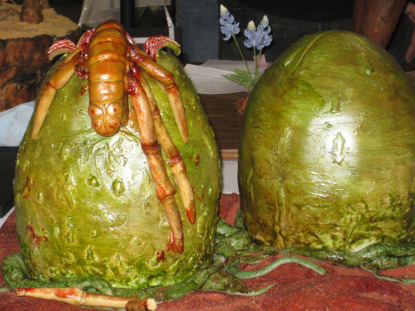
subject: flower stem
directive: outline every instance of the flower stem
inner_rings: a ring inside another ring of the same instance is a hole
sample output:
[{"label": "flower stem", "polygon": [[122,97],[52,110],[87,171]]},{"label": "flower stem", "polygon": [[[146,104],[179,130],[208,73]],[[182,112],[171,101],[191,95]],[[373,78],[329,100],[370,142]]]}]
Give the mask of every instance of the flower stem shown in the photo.
[{"label": "flower stem", "polygon": [[236,37],[232,32],[232,36],[234,40],[241,55],[243,61],[247,69],[247,70],[251,77],[252,75],[252,74],[250,70],[243,54],[239,44],[236,38]]},{"label": "flower stem", "polygon": [[[256,68],[255,74],[258,74],[259,63],[262,55],[262,49],[260,50],[259,51],[258,55],[255,56],[255,70]],[[255,47],[254,50],[255,52]]]}]

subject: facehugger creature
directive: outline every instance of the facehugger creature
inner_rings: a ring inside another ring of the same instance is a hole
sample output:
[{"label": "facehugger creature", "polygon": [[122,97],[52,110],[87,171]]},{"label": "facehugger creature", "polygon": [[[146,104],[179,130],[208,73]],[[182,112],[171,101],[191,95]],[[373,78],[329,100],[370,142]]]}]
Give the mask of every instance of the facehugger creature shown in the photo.
[{"label": "facehugger creature", "polygon": [[183,253],[183,235],[180,215],[174,197],[176,191],[169,178],[161,156],[160,145],[167,155],[172,172],[175,178],[188,219],[192,225],[195,221],[194,195],[191,184],[187,176],[185,164],[162,121],[154,96],[144,77],[143,72],[157,81],[167,95],[184,144],[188,142],[186,119],[179,89],[174,81],[174,75],[156,63],[156,53],[161,47],[168,46],[178,53],[180,49],[179,44],[173,40],[163,36],[151,37],[144,45],[145,52],[138,47],[119,22],[110,20],[101,24],[94,30],[88,30],[80,39],[76,47],[71,40],[61,40],[52,45],[47,53],[53,58],[58,54],[69,53],[60,67],[45,86],[35,110],[32,138],[36,139],[57,90],[63,87],[75,73],[84,78],[88,77],[88,84],[90,101],[88,111],[92,121],[92,127],[101,135],[108,136],[116,134],[120,127],[128,122],[128,93],[132,100],[141,139],[141,146],[148,160],[150,170],[156,189],[157,198],[163,205],[172,233],[172,247],[175,252]]}]

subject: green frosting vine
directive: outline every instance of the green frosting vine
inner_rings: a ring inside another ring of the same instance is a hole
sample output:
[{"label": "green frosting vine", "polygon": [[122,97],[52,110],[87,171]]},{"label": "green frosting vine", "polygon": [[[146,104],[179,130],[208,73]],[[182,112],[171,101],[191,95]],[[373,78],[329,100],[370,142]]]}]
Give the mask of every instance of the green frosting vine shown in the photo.
[{"label": "green frosting vine", "polygon": [[362,266],[368,269],[378,269],[376,270],[390,269],[415,263],[415,243],[411,242],[403,242],[398,244],[383,242],[379,242],[370,245],[354,253],[348,253],[343,251],[323,249],[295,248],[286,249],[281,252],[286,255],[291,254],[300,255],[319,260],[322,260],[346,266]]},{"label": "green frosting vine", "polygon": [[[219,219],[215,239],[215,253],[211,265],[206,264],[196,270],[192,276],[183,282],[164,287],[153,287],[138,289],[112,287],[108,282],[100,278],[86,277],[71,277],[48,282],[29,278],[29,274],[22,253],[11,254],[4,259],[1,266],[2,272],[8,286],[13,289],[20,287],[67,287],[76,286],[87,292],[126,297],[133,296],[140,298],[153,298],[158,302],[177,299],[189,293],[197,290],[216,291],[234,295],[245,295],[249,296],[261,294],[267,292],[275,283],[262,288],[254,289],[248,288],[244,281],[246,279],[260,277],[287,263],[296,263],[312,270],[321,275],[327,274],[325,269],[311,261],[304,258],[293,256],[283,256],[265,267],[252,271],[241,270],[241,263],[254,264],[278,253],[274,247],[255,244],[243,225],[240,213],[238,213],[234,227]],[[358,252],[350,253],[333,250],[321,250],[301,248],[293,248],[282,250],[281,255],[299,255],[319,260],[327,261],[346,266],[361,266],[372,273],[378,278],[408,284],[414,284],[415,280],[399,278],[384,277],[376,273],[375,269],[388,269],[415,263],[415,243],[403,243],[396,245],[385,243],[377,243],[366,247]]]},{"label": "green frosting vine", "polygon": [[248,288],[243,280],[262,276],[270,272],[279,266],[286,263],[297,263],[311,269],[320,274],[326,274],[325,270],[316,264],[303,258],[289,256],[278,259],[266,267],[253,271],[245,271],[240,268],[240,264],[245,263],[254,264],[268,257],[276,254],[276,248],[267,246],[261,246],[254,243],[243,226],[240,214],[239,213],[234,227],[221,220],[218,224],[216,234],[215,253],[211,264],[203,266],[196,270],[192,276],[183,282],[165,287],[152,287],[141,289],[119,288],[112,287],[108,282],[100,278],[86,277],[80,277],[62,278],[58,280],[49,282],[28,278],[29,274],[22,253],[11,254],[4,259],[1,266],[2,272],[8,286],[13,289],[20,287],[67,287],[76,286],[87,292],[126,297],[133,296],[140,298],[153,298],[157,301],[162,301],[178,299],[188,293],[196,290],[217,291],[237,295],[256,295],[266,293],[275,283],[263,288],[255,289]]}]

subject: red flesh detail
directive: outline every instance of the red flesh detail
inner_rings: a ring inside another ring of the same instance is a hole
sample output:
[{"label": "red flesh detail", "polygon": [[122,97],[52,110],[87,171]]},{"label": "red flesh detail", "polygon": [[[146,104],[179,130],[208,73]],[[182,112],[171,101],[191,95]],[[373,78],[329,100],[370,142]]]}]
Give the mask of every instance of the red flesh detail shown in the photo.
[{"label": "red flesh detail", "polygon": [[87,57],[87,55],[85,52],[86,47],[85,47],[82,54],[81,61],[75,66],[74,70],[77,74],[79,77],[83,78],[87,78],[87,72],[84,67],[84,62]]},{"label": "red flesh detail", "polygon": [[173,156],[168,160],[171,167],[174,167],[175,166],[182,161],[182,158],[180,154],[176,154],[178,155]]},{"label": "red flesh detail", "polygon": [[88,91],[88,84],[87,84],[83,87],[82,87],[80,92],[81,96],[86,92]]},{"label": "red flesh detail", "polygon": [[78,42],[76,47],[79,48],[79,47],[88,45],[89,42],[91,38],[95,31],[95,29],[89,29],[84,33]]},{"label": "red flesh detail", "polygon": [[[56,288],[54,293],[56,297],[65,299],[68,298],[77,298],[80,292],[74,289],[76,288],[72,287],[68,287],[70,288]],[[34,293],[35,295],[39,293],[39,287],[33,287],[25,288],[20,287],[16,288],[17,293],[18,292],[22,292],[27,293],[30,297],[30,293]]]},{"label": "red flesh detail", "polygon": [[194,209],[190,210],[186,209],[185,211],[188,219],[191,224],[194,224],[195,222],[196,217]]},{"label": "red flesh detail", "polygon": [[201,155],[197,154],[193,161],[193,163],[196,165],[194,166],[198,166],[200,163],[200,156]]},{"label": "red flesh detail", "polygon": [[143,49],[146,53],[150,54],[152,58],[156,61],[156,55],[158,50],[165,46],[166,42],[173,42],[177,44],[178,43],[174,40],[168,37],[161,35],[157,35],[159,36],[154,36],[149,38],[144,44]]},{"label": "red flesh detail", "polygon": [[199,201],[203,201],[204,199],[204,185],[202,185],[202,193],[200,197],[198,196],[194,190],[193,188],[193,192],[195,196]]},{"label": "red flesh detail", "polygon": [[75,291],[75,289],[71,287],[72,288],[62,288],[64,289],[57,288],[56,291],[55,295],[60,298],[69,298],[78,297],[79,293],[80,292]]},{"label": "red flesh detail", "polygon": [[34,230],[32,226],[31,225],[27,225],[26,229],[30,232],[30,240],[31,240],[33,245],[35,248],[39,248],[40,244],[41,240],[48,241],[48,238],[45,236],[39,236],[34,233]]},{"label": "red flesh detail", "polygon": [[31,189],[31,185],[34,185],[34,179],[28,176],[24,187],[23,192],[22,194],[23,198],[29,198],[30,196]]},{"label": "red flesh detail", "polygon": [[173,234],[170,235],[170,240],[166,247],[167,250],[170,251],[174,252],[175,253],[182,253],[183,251],[183,249],[179,250],[176,248],[175,241]]},{"label": "red flesh detail", "polygon": [[76,48],[75,44],[70,40],[68,39],[65,39],[57,41],[55,43],[50,46],[47,52],[48,55],[50,59],[52,59],[56,56],[62,54],[69,53],[75,50]]},{"label": "red flesh detail", "polygon": [[156,256],[157,254],[157,261],[165,261],[166,257],[165,256],[165,252],[162,250],[158,251],[157,250]]}]

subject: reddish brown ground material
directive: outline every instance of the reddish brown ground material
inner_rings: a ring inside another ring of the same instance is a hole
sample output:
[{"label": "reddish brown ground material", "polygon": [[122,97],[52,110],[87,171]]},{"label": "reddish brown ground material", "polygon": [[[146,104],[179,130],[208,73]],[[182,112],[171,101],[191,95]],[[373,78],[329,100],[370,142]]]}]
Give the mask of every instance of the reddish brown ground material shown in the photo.
[{"label": "reddish brown ground material", "polygon": [[[254,287],[261,287],[275,283],[277,284],[265,294],[253,297],[237,296],[232,296],[220,293],[199,291],[191,293],[180,299],[159,304],[157,310],[208,311],[218,310],[233,311],[268,310],[361,310],[365,311],[374,310],[415,310],[415,285],[409,285],[377,279],[370,273],[358,268],[347,268],[319,262],[327,271],[327,275],[321,276],[313,271],[293,263],[281,266],[267,275],[253,280],[247,280],[248,285]],[[86,309],[67,305],[62,303],[17,296],[13,291],[0,293],[0,310],[20,311],[25,310],[37,311],[76,310],[86,310]],[[19,251],[15,223],[14,213],[0,231],[0,261],[8,254]],[[220,217],[232,224],[236,213],[239,207],[239,196],[235,194],[223,194],[220,200]],[[409,266],[382,272],[383,275],[398,277],[404,276],[415,280],[415,265]],[[244,267],[248,269],[255,269],[270,262],[279,257],[273,257],[256,266]],[[0,286],[4,286],[4,280],[0,275]]]}]

